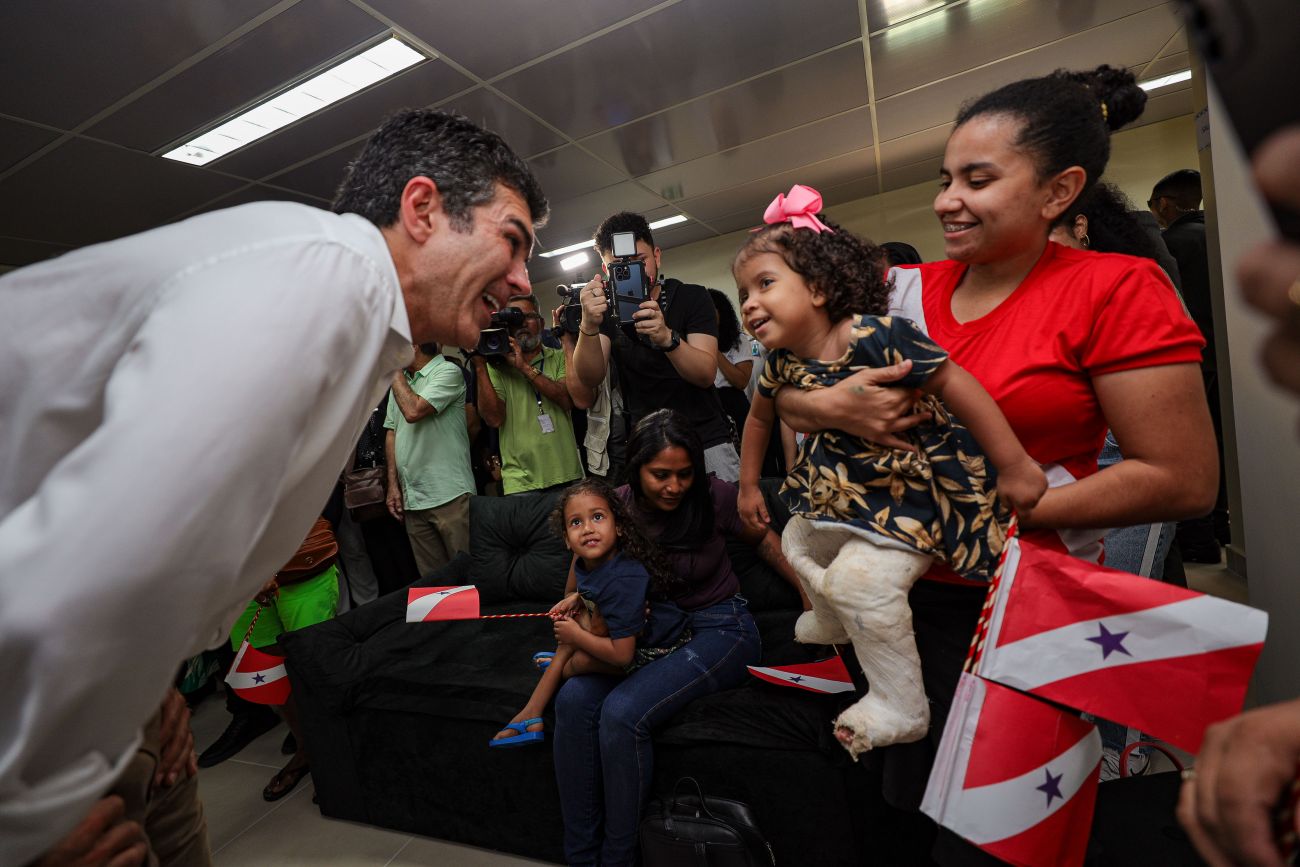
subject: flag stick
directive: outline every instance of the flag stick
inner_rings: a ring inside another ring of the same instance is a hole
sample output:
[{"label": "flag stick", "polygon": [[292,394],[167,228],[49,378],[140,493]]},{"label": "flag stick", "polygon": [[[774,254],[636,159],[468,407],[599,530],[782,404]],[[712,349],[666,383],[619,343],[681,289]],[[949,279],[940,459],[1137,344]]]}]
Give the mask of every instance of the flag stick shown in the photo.
[{"label": "flag stick", "polygon": [[1013,511],[1008,527],[1002,551],[999,556],[998,565],[991,577],[982,609],[963,668],[963,672],[972,673],[975,665],[982,650],[989,626],[997,588],[1006,562],[1010,542],[1018,533],[1018,517]]},{"label": "flag stick", "polygon": [[241,645],[250,640],[254,628],[263,609],[263,606],[259,605],[251,621],[241,642]]},{"label": "flag stick", "polygon": [[506,619],[532,617],[546,617],[550,616],[549,612],[537,612],[533,613],[500,614],[494,615],[480,615],[479,619]]}]

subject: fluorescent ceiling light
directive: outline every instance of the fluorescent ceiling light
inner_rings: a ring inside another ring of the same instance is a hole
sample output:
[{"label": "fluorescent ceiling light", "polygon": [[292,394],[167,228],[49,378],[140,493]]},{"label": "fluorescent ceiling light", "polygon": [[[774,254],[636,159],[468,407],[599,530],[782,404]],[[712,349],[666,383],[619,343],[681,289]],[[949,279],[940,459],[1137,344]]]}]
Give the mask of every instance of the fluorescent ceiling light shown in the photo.
[{"label": "fluorescent ceiling light", "polygon": [[1168,86],[1177,83],[1189,80],[1192,74],[1190,68],[1176,73],[1138,83],[1141,88],[1146,91],[1150,91]]},{"label": "fluorescent ceiling light", "polygon": [[163,154],[164,158],[202,166],[232,152],[274,131],[309,115],[426,59],[423,55],[393,37],[318,74],[258,105],[231,118],[218,126]]},{"label": "fluorescent ceiling light", "polygon": [[587,263],[591,258],[589,253],[582,251],[562,259],[559,264],[562,271],[567,271],[573,270]]},{"label": "fluorescent ceiling light", "polygon": [[[541,253],[541,257],[548,258],[560,256],[580,250],[584,250],[595,246],[594,240],[589,240]],[[654,230],[686,222],[689,218],[679,214],[649,223],[649,229]]]}]

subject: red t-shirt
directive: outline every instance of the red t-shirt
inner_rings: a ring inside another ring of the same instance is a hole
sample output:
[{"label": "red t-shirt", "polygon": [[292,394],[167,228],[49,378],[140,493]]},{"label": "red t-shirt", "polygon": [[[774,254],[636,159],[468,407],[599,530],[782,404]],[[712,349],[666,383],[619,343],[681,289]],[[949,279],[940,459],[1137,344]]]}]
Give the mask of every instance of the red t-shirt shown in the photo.
[{"label": "red t-shirt", "polygon": [[[956,322],[951,311],[952,296],[967,266],[950,260],[897,269],[890,313],[911,318],[958,364],[972,374],[994,398],[1030,455],[1047,469],[1050,482],[1056,485],[1093,474],[1108,426],[1091,383],[1092,377],[1126,370],[1182,363],[1199,364],[1205,340],[1186,312],[1164,272],[1151,260],[1123,255],[1086,252],[1049,242],[1043,255],[1018,288],[990,313],[965,323]],[[1084,540],[1048,532],[1052,545],[1086,556]],[[1099,534],[1088,531],[1093,544]]]}]

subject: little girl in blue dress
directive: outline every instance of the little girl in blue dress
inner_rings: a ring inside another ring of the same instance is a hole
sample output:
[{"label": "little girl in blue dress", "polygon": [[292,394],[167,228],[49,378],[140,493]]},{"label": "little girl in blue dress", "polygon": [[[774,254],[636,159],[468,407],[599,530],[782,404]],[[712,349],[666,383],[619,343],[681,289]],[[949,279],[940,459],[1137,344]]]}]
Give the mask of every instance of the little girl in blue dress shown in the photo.
[{"label": "little girl in blue dress", "polygon": [[534,658],[544,671],[526,705],[489,744],[492,748],[521,746],[544,740],[542,713],[566,678],[586,673],[625,674],[675,650],[690,640],[690,631],[685,628],[686,615],[667,599],[681,579],[674,576],[662,555],[631,520],[621,499],[600,479],[587,479],[571,485],[561,496],[553,514],[554,526],[574,555],[570,586],[575,589],[550,610],[558,649],[553,653],[538,653]]},{"label": "little girl in blue dress", "polygon": [[775,417],[774,393],[781,387],[826,388],[862,369],[885,367],[910,359],[913,368],[896,386],[920,390],[919,408],[933,418],[901,435],[913,449],[889,448],[834,429],[808,435],[780,494],[793,515],[782,535],[783,550],[814,606],[796,623],[796,640],[827,645],[851,639],[869,685],[869,694],[836,719],[836,735],[854,756],[874,747],[917,740],[928,730],[929,716],[907,599],[911,586],[938,559],[966,578],[987,581],[1002,550],[1007,514],[998,497],[1019,510],[1030,510],[1046,489],[1046,476],[1024,449],[988,392],[908,319],[887,316],[889,290],[879,249],[820,218],[821,197],[808,187],[795,186],[788,197],[778,196],[764,217],[768,225],[756,231],[738,253],[733,266],[747,328],[770,350],[742,437],[739,509],[746,523],[763,524],[769,520],[756,484]]}]

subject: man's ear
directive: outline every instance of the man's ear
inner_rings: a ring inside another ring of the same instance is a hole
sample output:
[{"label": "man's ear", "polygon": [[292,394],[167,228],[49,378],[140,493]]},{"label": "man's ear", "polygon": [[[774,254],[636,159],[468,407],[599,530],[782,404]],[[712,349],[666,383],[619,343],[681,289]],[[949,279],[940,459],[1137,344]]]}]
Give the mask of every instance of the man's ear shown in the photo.
[{"label": "man's ear", "polygon": [[1046,195],[1042,209],[1042,215],[1050,225],[1079,197],[1087,179],[1087,172],[1081,166],[1071,166],[1047,181],[1045,187]]},{"label": "man's ear", "polygon": [[405,231],[417,244],[421,244],[438,231],[445,219],[440,192],[432,179],[424,176],[416,176],[409,180],[403,190],[399,202],[398,222]]},{"label": "man's ear", "polygon": [[656,274],[661,270],[661,251],[660,247],[656,246],[653,249],[653,254],[656,266]]}]

